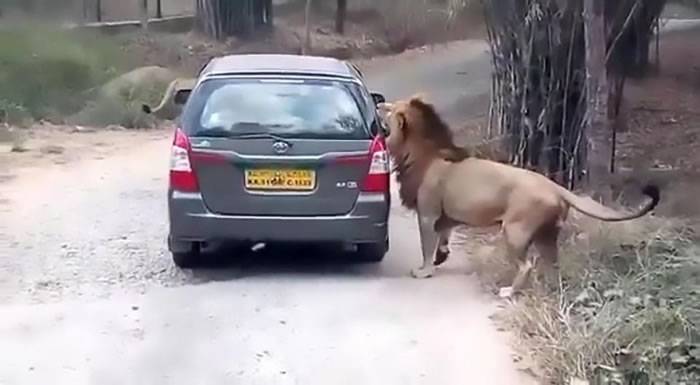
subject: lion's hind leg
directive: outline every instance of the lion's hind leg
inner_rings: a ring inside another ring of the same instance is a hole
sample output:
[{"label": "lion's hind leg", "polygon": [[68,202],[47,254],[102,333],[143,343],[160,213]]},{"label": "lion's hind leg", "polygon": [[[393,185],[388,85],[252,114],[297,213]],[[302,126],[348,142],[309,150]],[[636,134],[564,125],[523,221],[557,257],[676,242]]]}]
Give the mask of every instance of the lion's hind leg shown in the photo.
[{"label": "lion's hind leg", "polygon": [[525,223],[516,222],[514,223],[504,223],[503,230],[506,246],[507,259],[517,264],[517,272],[510,287],[504,287],[500,289],[499,296],[503,298],[507,298],[521,291],[529,279],[533,264],[527,257],[527,252],[532,241],[533,236],[532,231],[529,230]]},{"label": "lion's hind leg", "polygon": [[537,260],[536,267],[539,276],[541,275],[545,283],[550,283],[558,279],[558,260],[559,256],[558,249],[558,237],[561,229],[559,223],[554,221],[551,223],[547,223],[539,229],[535,235],[534,241],[534,245],[537,250],[539,255]]},{"label": "lion's hind leg", "polygon": [[511,220],[504,220],[503,229],[509,259],[518,264],[518,271],[510,288],[503,288],[500,293],[501,297],[508,297],[521,291],[528,282],[534,265],[532,261],[527,254],[530,245],[534,242],[540,254],[540,259],[547,263],[554,265],[557,258],[557,242],[559,219],[561,211],[558,202],[540,197],[541,198],[524,201],[523,210],[512,210],[508,217],[520,219],[515,221]]}]

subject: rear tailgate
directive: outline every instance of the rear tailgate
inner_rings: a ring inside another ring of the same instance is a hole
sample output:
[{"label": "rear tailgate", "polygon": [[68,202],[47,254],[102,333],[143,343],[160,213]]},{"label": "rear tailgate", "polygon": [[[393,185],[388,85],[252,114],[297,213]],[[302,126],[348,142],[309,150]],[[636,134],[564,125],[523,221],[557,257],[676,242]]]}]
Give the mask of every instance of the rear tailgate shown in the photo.
[{"label": "rear tailgate", "polygon": [[302,139],[286,140],[290,148],[282,155],[278,155],[272,146],[277,142],[273,139],[192,138],[192,163],[198,179],[204,202],[212,212],[229,215],[299,216],[342,215],[352,210],[358,198],[360,186],[369,169],[369,140],[336,140]]}]

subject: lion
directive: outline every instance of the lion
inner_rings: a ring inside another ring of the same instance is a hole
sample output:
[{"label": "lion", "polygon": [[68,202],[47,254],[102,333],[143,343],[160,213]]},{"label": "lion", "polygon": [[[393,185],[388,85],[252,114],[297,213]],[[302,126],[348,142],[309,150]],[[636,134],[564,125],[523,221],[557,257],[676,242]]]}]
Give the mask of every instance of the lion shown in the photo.
[{"label": "lion", "polygon": [[423,264],[418,268],[412,269],[411,274],[414,278],[427,278],[433,275],[436,268],[448,258],[449,250],[447,246],[451,230],[458,225],[481,227],[499,226],[505,242],[508,260],[517,265],[517,272],[510,286],[501,288],[499,296],[508,297],[521,291],[529,279],[530,272],[535,266],[527,257],[528,248],[534,243],[545,275],[556,273],[558,258],[558,235],[571,207],[588,216],[610,222],[631,220],[642,217],[654,209],[660,201],[659,187],[652,185],[644,186],[643,193],[651,200],[636,212],[624,213],[605,206],[587,197],[578,196],[539,173],[505,163],[478,157],[471,152],[454,144],[450,129],[431,105],[418,95],[409,99],[383,103],[377,107],[384,113],[382,118],[387,126],[387,146],[395,165],[396,178],[399,185],[399,195],[402,205],[417,212]]},{"label": "lion", "polygon": [[141,107],[144,113],[151,114],[160,119],[174,119],[179,111],[184,101],[176,100],[176,94],[180,91],[191,91],[196,83],[197,79],[193,78],[177,78],[170,82],[165,92],[161,101],[157,107],[153,108],[145,104]]}]

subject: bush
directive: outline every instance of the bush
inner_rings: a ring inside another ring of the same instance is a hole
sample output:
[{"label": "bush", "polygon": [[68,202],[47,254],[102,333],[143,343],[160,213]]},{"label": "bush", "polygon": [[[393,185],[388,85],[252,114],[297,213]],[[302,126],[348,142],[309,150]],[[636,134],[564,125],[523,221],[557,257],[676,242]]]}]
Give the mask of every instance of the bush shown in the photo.
[{"label": "bush", "polygon": [[20,27],[16,26],[4,27],[0,30],[0,83],[0,106],[16,106],[35,119],[48,119],[76,112],[84,106],[99,85],[120,72],[119,47],[106,37],[81,35],[77,33],[40,26],[27,24]]},{"label": "bush", "polygon": [[25,16],[31,16],[52,17],[55,21],[56,15],[69,15],[73,13],[80,1],[85,0],[0,0],[0,15],[6,12],[14,16],[21,14]]},{"label": "bush", "polygon": [[154,116],[145,114],[142,110],[142,104],[155,105],[159,103],[168,84],[162,82],[148,83],[148,87],[137,87],[120,90],[118,94],[102,93],[93,101],[88,102],[85,108],[69,119],[70,123],[89,126],[99,126],[118,125],[127,128],[146,128],[152,126],[155,122]]},{"label": "bush", "polygon": [[141,104],[132,100],[102,97],[88,103],[84,109],[74,116],[68,119],[68,123],[96,127],[103,127],[111,125],[121,126],[127,128],[142,128],[151,126],[154,120],[140,110]]},{"label": "bush", "polygon": [[0,99],[0,123],[8,123],[15,126],[28,126],[31,122],[32,118],[28,111],[21,105],[8,101],[10,100]]},{"label": "bush", "polygon": [[700,285],[700,248],[688,239],[682,226],[657,218],[647,218],[625,223],[603,224],[588,218],[578,218],[572,233],[564,243],[561,261],[561,281],[558,288],[546,288],[542,285],[535,285],[533,290],[508,307],[499,317],[526,342],[522,347],[521,355],[534,358],[542,377],[550,383],[567,384],[574,378],[586,379],[595,384],[617,384],[700,383],[700,349],[697,326],[700,321],[700,305],[696,298]]},{"label": "bush", "polygon": [[144,128],[152,126],[155,122],[153,116],[143,113],[142,108],[143,104],[154,106],[159,104],[169,84],[178,77],[178,73],[163,67],[153,66],[140,67],[113,79],[101,87],[94,100],[88,102],[85,108],[75,115],[68,119],[68,123],[91,126],[97,126],[118,125],[127,128]]}]

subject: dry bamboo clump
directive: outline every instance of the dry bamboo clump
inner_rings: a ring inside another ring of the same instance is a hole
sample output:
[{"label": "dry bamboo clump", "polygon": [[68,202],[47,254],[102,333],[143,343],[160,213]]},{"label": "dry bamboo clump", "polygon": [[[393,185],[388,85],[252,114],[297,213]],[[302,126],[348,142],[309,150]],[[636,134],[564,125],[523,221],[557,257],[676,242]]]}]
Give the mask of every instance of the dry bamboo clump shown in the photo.
[{"label": "dry bamboo clump", "polygon": [[[586,49],[582,0],[482,0],[493,61],[492,98],[488,137],[502,137],[512,162],[519,166],[536,170],[573,189],[587,170],[590,140],[601,140],[584,131],[587,117],[586,72]],[[625,76],[642,72],[648,60],[649,43],[665,0],[621,0],[605,2],[606,41],[608,78],[612,86],[606,85],[609,91],[608,119],[615,119],[623,92]],[[614,162],[614,143],[603,143],[613,149],[610,155],[610,165]]]}]

